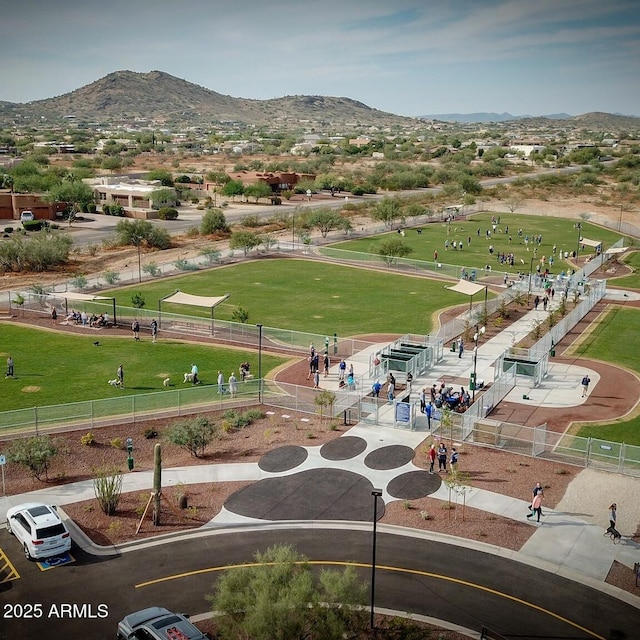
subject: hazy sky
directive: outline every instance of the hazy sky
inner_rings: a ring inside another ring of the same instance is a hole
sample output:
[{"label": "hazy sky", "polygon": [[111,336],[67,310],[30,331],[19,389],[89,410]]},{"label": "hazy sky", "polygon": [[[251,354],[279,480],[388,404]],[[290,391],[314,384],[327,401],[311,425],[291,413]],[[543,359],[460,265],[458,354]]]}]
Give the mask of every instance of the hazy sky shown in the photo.
[{"label": "hazy sky", "polygon": [[492,111],[537,115],[564,112],[574,115],[595,111],[640,115],[640,2],[636,0],[241,0],[231,1],[211,0],[24,0],[7,4],[0,21],[0,100],[23,102],[65,94],[117,70],[163,71],[218,92],[242,98],[263,99],[298,94],[345,96],[382,110],[409,116],[436,113]]}]

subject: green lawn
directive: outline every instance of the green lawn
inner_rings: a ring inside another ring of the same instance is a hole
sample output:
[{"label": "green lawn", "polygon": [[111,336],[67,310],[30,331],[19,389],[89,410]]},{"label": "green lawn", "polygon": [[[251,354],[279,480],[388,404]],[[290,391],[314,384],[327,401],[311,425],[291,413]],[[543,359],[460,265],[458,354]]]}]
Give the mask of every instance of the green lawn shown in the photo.
[{"label": "green lawn", "polygon": [[[178,289],[189,294],[213,296],[230,293],[229,299],[215,310],[215,318],[230,320],[234,309],[241,307],[249,312],[249,323],[318,334],[346,336],[380,332],[428,334],[432,329],[431,314],[438,309],[457,304],[468,304],[468,298],[445,289],[446,282],[389,273],[381,269],[371,270],[305,260],[272,259],[241,263],[234,266],[145,283],[108,292],[104,295],[115,295],[118,305],[131,306],[131,295],[140,291],[144,295],[147,309],[158,309],[158,300]],[[163,304],[163,311],[209,317],[209,309]]]},{"label": "green lawn", "polygon": [[640,251],[632,251],[623,257],[623,262],[635,270],[632,274],[614,278],[610,280],[611,285],[617,287],[622,287],[632,289],[640,289]]},{"label": "green lawn", "polygon": [[[533,269],[544,255],[547,260],[552,255],[554,243],[557,250],[551,273],[559,273],[570,268],[569,262],[559,260],[560,251],[570,252],[578,249],[578,230],[575,226],[575,221],[561,218],[486,212],[471,216],[468,221],[455,221],[448,225],[443,222],[432,223],[421,226],[422,233],[418,234],[415,229],[406,229],[403,242],[414,251],[406,258],[434,262],[434,252],[438,251],[438,262],[481,269],[488,264],[495,270],[508,273],[529,272],[533,260]],[[376,253],[376,248],[388,238],[398,236],[397,230],[380,236],[337,243],[332,247],[367,253]],[[581,237],[604,242],[605,249],[615,243],[621,235],[582,221]],[[497,253],[514,253],[515,261],[514,268],[497,262]],[[536,235],[543,235],[535,257],[532,244],[526,245],[524,239]],[[493,215],[500,216],[500,222],[494,234],[491,221]],[[463,249],[454,251],[451,247],[452,241],[463,243]],[[486,230],[492,231],[491,239],[486,237]],[[489,244],[494,246],[493,256],[489,252]],[[445,243],[448,239],[450,248],[445,251]],[[523,232],[520,238],[517,233],[520,228]],[[585,253],[593,253],[587,247]]]},{"label": "green lawn", "polygon": [[[58,333],[1,323],[0,334],[3,351],[0,356],[3,367],[9,352],[14,359],[16,379],[0,378],[2,393],[0,400],[0,411],[138,394],[166,391],[190,386],[183,384],[183,374],[191,369],[191,363],[197,363],[203,384],[215,384],[219,368],[227,379],[232,370],[238,378],[239,364],[247,359],[252,365],[252,371],[257,377],[258,361],[256,353],[162,339],[154,345],[146,335],[139,343],[130,338],[108,337],[95,332],[89,337]],[[125,373],[125,390],[110,386],[107,381],[116,377],[116,370],[122,362]],[[286,359],[263,354],[262,362],[263,374],[282,363]],[[163,388],[163,381],[169,375],[173,386]],[[99,339],[100,347],[92,344]]]},{"label": "green lawn", "polygon": [[[637,352],[629,346],[635,344],[640,338],[640,310],[632,308],[618,308],[609,311],[596,328],[579,347],[576,352],[580,356],[602,360],[615,364],[619,364],[640,373],[640,365]],[[584,437],[591,437],[640,446],[640,416],[626,422],[597,426],[588,426],[582,427],[577,435]],[[596,414],[593,419],[598,419]]]}]

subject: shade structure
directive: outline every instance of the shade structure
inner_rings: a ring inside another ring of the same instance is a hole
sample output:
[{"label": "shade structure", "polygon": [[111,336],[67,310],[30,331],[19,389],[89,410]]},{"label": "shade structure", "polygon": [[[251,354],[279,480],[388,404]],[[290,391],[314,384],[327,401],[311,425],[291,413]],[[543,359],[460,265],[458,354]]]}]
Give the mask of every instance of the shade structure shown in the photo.
[{"label": "shade structure", "polygon": [[485,291],[485,304],[488,290],[487,285],[481,285],[461,278],[456,285],[446,287],[446,289],[469,296],[469,312],[471,315],[472,299],[475,294],[483,290]]},{"label": "shade structure", "polygon": [[162,325],[162,302],[171,303],[210,309],[211,317],[211,333],[214,334],[214,309],[231,295],[227,294],[220,296],[201,296],[186,293],[176,290],[175,292],[159,300],[158,304],[159,316],[159,320],[160,328]]},{"label": "shade structure", "polygon": [[580,238],[580,243],[585,246],[594,247],[594,248],[601,247],[602,243],[602,241],[591,240],[586,238]]}]

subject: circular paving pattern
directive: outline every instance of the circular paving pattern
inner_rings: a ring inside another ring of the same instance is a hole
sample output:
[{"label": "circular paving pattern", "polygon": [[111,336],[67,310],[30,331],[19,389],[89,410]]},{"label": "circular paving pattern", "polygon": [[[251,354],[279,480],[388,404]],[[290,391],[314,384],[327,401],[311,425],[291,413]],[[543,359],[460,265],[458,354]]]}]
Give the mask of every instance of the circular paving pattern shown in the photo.
[{"label": "circular paving pattern", "polygon": [[261,457],[258,463],[259,468],[265,471],[274,473],[287,471],[296,467],[303,463],[308,458],[308,451],[302,447],[292,445],[280,447],[270,451]]},{"label": "circular paving pattern", "polygon": [[391,445],[377,449],[366,456],[364,464],[371,469],[380,470],[386,470],[401,467],[412,461],[415,453],[413,449],[407,446],[401,445]]},{"label": "circular paving pattern", "polygon": [[323,458],[330,460],[345,460],[353,458],[360,454],[366,449],[367,445],[366,441],[360,437],[352,436],[342,436],[325,444],[320,448],[320,453]]},{"label": "circular paving pattern", "polygon": [[438,474],[430,474],[426,471],[418,470],[420,471],[413,471],[402,474],[391,480],[387,487],[387,492],[393,497],[406,500],[417,499],[428,496],[438,490],[442,482]]},{"label": "circular paving pattern", "polygon": [[[291,520],[336,520],[371,521],[372,516],[373,486],[369,480],[358,474],[343,470],[333,469],[315,469],[277,478],[267,478],[250,485],[232,494],[226,502],[224,507],[230,512],[247,517],[272,521]],[[377,500],[377,519],[381,518],[385,512],[384,500]]]}]

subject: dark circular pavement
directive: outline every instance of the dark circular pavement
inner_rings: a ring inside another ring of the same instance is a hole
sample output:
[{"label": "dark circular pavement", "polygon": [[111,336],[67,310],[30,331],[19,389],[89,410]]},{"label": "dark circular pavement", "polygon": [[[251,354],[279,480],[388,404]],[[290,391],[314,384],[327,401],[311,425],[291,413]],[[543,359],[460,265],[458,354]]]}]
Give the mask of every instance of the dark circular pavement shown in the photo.
[{"label": "dark circular pavement", "polygon": [[323,445],[320,450],[320,453],[323,458],[330,460],[345,460],[353,458],[360,454],[366,449],[367,445],[366,441],[360,437],[350,436],[342,436]]},{"label": "dark circular pavement", "polygon": [[410,447],[402,445],[390,445],[375,450],[366,456],[364,463],[368,467],[375,470],[387,470],[401,467],[412,461],[414,456],[414,451]]},{"label": "dark circular pavement", "polygon": [[303,463],[308,458],[308,452],[305,448],[298,446],[291,445],[279,447],[270,451],[261,457],[258,463],[259,468],[268,472],[274,473],[287,471],[296,467]]}]

